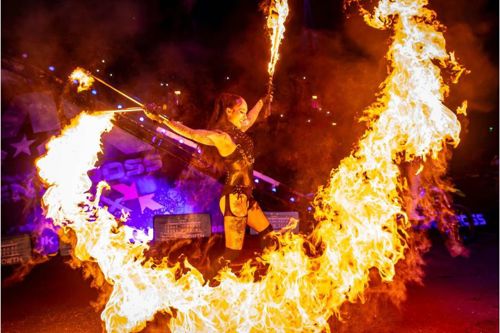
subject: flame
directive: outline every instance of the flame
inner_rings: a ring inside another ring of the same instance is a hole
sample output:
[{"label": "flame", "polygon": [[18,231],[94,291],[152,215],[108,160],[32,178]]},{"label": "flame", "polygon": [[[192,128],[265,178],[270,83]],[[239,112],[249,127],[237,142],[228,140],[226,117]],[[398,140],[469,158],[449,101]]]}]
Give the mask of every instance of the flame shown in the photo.
[{"label": "flame", "polygon": [[87,90],[93,85],[94,79],[93,77],[89,75],[87,71],[81,68],[77,68],[70,74],[69,79],[72,81],[78,81],[78,86],[77,91],[80,92]]},{"label": "flame", "polygon": [[273,77],[275,69],[276,64],[279,58],[279,47],[284,36],[285,28],[285,22],[288,15],[289,10],[287,0],[272,0],[269,6],[269,13],[267,19],[267,26],[269,31],[271,43],[271,47],[270,52],[271,53],[270,60],[268,64],[268,72],[271,78]]},{"label": "flame", "polygon": [[464,114],[462,115],[467,116],[467,108],[468,104],[467,100],[464,100],[461,105],[461,106],[457,108],[457,114]]},{"label": "flame", "polygon": [[[266,252],[259,259],[260,265],[267,268],[266,274],[255,280],[256,267],[247,262],[238,276],[226,268],[219,273],[220,285],[213,287],[205,284],[202,275],[187,261],[170,266],[165,262],[155,263],[145,258],[147,237],[140,237],[130,243],[130,229],[126,228],[103,207],[99,206],[99,197],[108,185],[99,182],[94,194],[90,194],[91,182],[87,172],[94,167],[101,149],[100,136],[112,127],[112,113],[81,114],[60,135],[49,142],[47,154],[36,162],[40,175],[48,188],[43,198],[46,214],[57,225],[74,231],[77,237],[74,254],[79,260],[95,262],[113,289],[101,316],[108,332],[129,332],[142,330],[158,311],[169,314],[169,330],[183,332],[317,332],[330,331],[328,320],[333,315],[338,315],[342,303],[363,300],[363,294],[370,282],[370,272],[377,272],[383,281],[392,281],[396,273],[395,266],[404,256],[408,247],[410,223],[402,207],[399,162],[436,157],[447,143],[458,144],[460,127],[455,115],[442,104],[448,90],[440,75],[440,66],[460,67],[445,49],[445,41],[433,11],[425,8],[426,1],[382,0],[372,15],[362,8],[366,22],[375,28],[395,30],[388,54],[390,71],[377,101],[365,112],[370,127],[360,140],[357,149],[332,172],[328,184],[320,189],[315,198],[315,216],[319,223],[309,237],[287,233],[276,235],[280,247]],[[278,13],[287,12],[279,1]],[[275,21],[284,20],[279,14]]]}]

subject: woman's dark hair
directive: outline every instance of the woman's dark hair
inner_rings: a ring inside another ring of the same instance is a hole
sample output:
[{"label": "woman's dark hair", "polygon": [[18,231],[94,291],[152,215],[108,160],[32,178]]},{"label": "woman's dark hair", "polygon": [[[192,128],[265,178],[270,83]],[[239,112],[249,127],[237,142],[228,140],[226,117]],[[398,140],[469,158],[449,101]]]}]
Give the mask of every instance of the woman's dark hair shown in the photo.
[{"label": "woman's dark hair", "polygon": [[243,99],[241,96],[235,94],[229,93],[221,93],[216,99],[213,112],[208,124],[207,129],[212,130],[219,129],[223,129],[226,125],[230,125],[226,115],[226,108],[232,108],[238,104],[242,103]]},{"label": "woman's dark hair", "polygon": [[[230,93],[221,93],[215,101],[214,109],[206,129],[213,130],[220,130],[224,131],[225,128],[230,125],[226,115],[226,108],[231,108],[243,102],[243,98],[238,95]],[[211,167],[218,177],[222,176],[224,169],[223,161],[216,147],[201,145],[201,155],[203,162]]]}]

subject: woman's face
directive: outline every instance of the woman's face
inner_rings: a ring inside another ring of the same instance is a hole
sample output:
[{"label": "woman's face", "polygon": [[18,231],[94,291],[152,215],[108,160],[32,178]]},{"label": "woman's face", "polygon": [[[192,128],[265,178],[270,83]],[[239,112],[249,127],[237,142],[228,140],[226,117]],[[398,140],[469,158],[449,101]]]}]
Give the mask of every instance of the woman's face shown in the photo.
[{"label": "woman's face", "polygon": [[240,129],[245,126],[248,121],[247,116],[247,110],[248,112],[247,104],[244,99],[240,99],[240,102],[237,104],[232,108],[226,108],[226,114],[229,121],[230,122],[239,129]]}]

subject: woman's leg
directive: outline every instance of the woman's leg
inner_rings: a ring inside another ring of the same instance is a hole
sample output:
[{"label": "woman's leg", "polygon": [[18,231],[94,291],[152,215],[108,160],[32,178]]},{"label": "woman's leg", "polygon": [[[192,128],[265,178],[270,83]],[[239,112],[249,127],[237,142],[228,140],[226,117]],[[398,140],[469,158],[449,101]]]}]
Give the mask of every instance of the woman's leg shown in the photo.
[{"label": "woman's leg", "polygon": [[257,202],[253,202],[255,203],[250,208],[248,212],[248,225],[252,228],[259,233],[266,229],[270,224],[269,220],[267,218],[263,212],[261,208]]},{"label": "woman's leg", "polygon": [[254,202],[250,208],[248,214],[248,225],[252,228],[258,232],[259,241],[261,248],[269,247],[272,246],[273,242],[272,238],[267,236],[273,229],[269,221],[263,212],[261,208],[257,202]]},{"label": "woman's leg", "polygon": [[228,194],[230,195],[223,196],[220,201],[220,208],[224,215],[224,220],[225,240],[226,248],[234,250],[241,250],[243,246],[246,225],[248,220],[248,200],[246,195],[242,194]]},{"label": "woman's leg", "polygon": [[221,268],[234,260],[240,255],[243,245],[246,223],[247,225],[248,203],[246,195],[230,194],[223,196],[220,200],[220,209],[224,216],[225,245],[225,249],[222,255],[216,259],[208,270],[204,275],[207,280],[211,280]]}]

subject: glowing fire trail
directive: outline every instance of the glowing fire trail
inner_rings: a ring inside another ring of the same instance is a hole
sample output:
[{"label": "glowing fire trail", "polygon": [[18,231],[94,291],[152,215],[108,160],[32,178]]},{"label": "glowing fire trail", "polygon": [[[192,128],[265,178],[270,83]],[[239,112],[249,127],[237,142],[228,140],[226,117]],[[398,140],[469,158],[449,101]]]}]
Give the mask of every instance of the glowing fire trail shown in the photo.
[{"label": "glowing fire trail", "polygon": [[[289,10],[287,0],[271,0],[268,5],[265,1],[262,5],[263,9],[268,12],[267,21],[267,27],[269,32],[271,44],[270,53],[270,60],[268,64],[269,83],[268,84],[268,95],[272,92],[274,72],[276,64],[279,58],[279,49],[281,42],[284,37],[285,27],[285,23]],[[270,108],[268,108],[266,112],[270,113]],[[266,117],[270,115],[267,113]]]},{"label": "glowing fire trail", "polygon": [[100,110],[92,111],[92,113],[120,113],[137,112],[144,111],[144,109],[139,107],[132,107],[130,108],[113,109],[105,110]]},{"label": "glowing fire trail", "polygon": [[92,74],[88,71],[82,68],[76,68],[69,76],[70,80],[75,80],[79,82],[79,85],[76,91],[80,92],[89,89],[92,85],[95,79],[96,80],[119,94],[128,99],[137,105],[143,108],[144,104],[140,103],[140,102],[114,87],[105,81],[96,76]]},{"label": "glowing fire trail", "polygon": [[[229,271],[221,271],[219,287],[204,286],[202,276],[193,268],[176,280],[179,266],[168,267],[166,263],[156,264],[145,260],[143,253],[148,246],[142,242],[129,243],[124,229],[107,210],[98,206],[99,196],[106,184],[100,184],[94,197],[86,193],[92,185],[86,172],[95,165],[100,147],[100,135],[111,128],[112,114],[82,114],[58,137],[49,141],[47,154],[37,162],[40,174],[49,188],[43,198],[47,215],[57,224],[75,230],[78,240],[74,253],[78,258],[97,262],[106,279],[114,288],[101,316],[109,332],[139,331],[158,311],[172,314],[169,325],[172,331],[187,332],[316,332],[329,331],[328,320],[347,301],[353,302],[362,296],[369,282],[369,271],[375,269],[385,281],[391,281],[395,274],[395,264],[404,257],[409,224],[401,207],[398,179],[399,171],[396,161],[402,158],[409,160],[417,156],[435,156],[447,141],[458,143],[459,125],[455,116],[441,104],[448,88],[442,81],[439,68],[433,61],[457,66],[445,50],[444,38],[434,18],[435,14],[424,7],[425,1],[386,1],[381,1],[372,17],[365,11],[367,23],[380,28],[394,28],[394,37],[388,55],[392,68],[379,99],[367,112],[373,119],[357,150],[333,171],[328,185],[319,191],[316,198],[316,216],[320,222],[309,240],[295,234],[286,234],[280,237],[281,248],[264,254],[261,259],[268,267],[267,275],[254,282],[253,268],[247,265],[238,277]],[[318,245],[322,250],[312,256],[304,254],[305,241]]]},{"label": "glowing fire trail", "polygon": [[282,40],[284,36],[285,28],[285,22],[288,15],[289,10],[287,0],[272,0],[269,6],[269,13],[267,19],[267,26],[269,30],[270,34],[271,45],[270,54],[271,54],[269,63],[268,64],[268,72],[270,76],[271,81],[274,74],[276,64],[279,58],[279,48]]},{"label": "glowing fire trail", "polygon": [[78,84],[77,91],[80,92],[87,90],[91,87],[94,81],[94,80],[88,73],[88,72],[81,68],[77,68],[70,74],[69,78],[71,81],[75,81],[79,83]]}]

